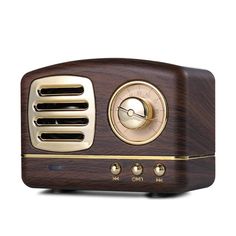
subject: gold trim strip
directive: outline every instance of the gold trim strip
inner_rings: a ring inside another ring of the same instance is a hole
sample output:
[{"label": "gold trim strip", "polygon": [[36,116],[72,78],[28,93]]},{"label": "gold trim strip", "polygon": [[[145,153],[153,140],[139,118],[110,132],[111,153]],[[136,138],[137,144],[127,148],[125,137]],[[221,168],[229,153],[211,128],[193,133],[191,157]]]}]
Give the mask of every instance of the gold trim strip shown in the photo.
[{"label": "gold trim strip", "polygon": [[65,158],[84,159],[119,159],[124,160],[122,159],[137,160],[174,160],[172,161],[181,160],[183,161],[190,160],[200,159],[214,157],[214,154],[210,155],[194,156],[132,156],[112,155],[76,155],[56,154],[22,154],[22,157],[25,158]]}]

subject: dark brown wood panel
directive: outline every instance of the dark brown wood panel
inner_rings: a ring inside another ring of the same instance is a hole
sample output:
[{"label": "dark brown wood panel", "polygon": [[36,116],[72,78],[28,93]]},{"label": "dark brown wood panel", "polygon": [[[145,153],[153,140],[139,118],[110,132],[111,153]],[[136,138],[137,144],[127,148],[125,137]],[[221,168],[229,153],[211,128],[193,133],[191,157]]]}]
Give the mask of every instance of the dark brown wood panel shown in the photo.
[{"label": "dark brown wood panel", "polygon": [[[136,191],[162,193],[178,193],[186,191],[210,186],[214,182],[215,174],[215,158],[213,156],[204,159],[200,159],[184,161],[166,161],[144,160],[134,161],[136,160],[111,160],[97,159],[93,160],[89,159],[74,159],[66,158],[60,159],[48,158],[22,158],[22,177],[25,184],[31,187],[59,189],[73,189],[108,190],[131,191]],[[143,166],[144,170],[142,175],[143,181],[132,182],[132,177],[131,168],[137,161]],[[153,171],[153,166],[158,163],[161,163],[165,165],[166,169],[165,175],[161,178],[163,182],[156,182],[156,177]],[[122,170],[119,176],[119,181],[112,181],[113,176],[110,172],[110,167],[114,162],[118,162],[121,166]]]},{"label": "dark brown wood panel", "polygon": [[[212,154],[215,152],[214,139],[214,121],[215,117],[214,110],[214,80],[212,75],[209,71],[192,69],[182,67],[163,63],[139,60],[121,59],[97,59],[71,62],[55,65],[30,72],[23,77],[21,85],[21,107],[22,141],[22,153],[52,153],[34,148],[31,144],[29,133],[27,112],[29,89],[33,80],[46,76],[57,75],[75,75],[87,77],[92,80],[95,92],[96,100],[96,129],[94,142],[91,148],[87,150],[70,153],[74,154],[117,155],[193,155]],[[168,121],[166,127],[160,136],[155,140],[148,144],[140,146],[135,146],[125,143],[116,137],[111,130],[107,117],[107,109],[110,98],[115,90],[122,84],[133,80],[143,80],[154,84],[164,95],[168,104]]]},{"label": "dark brown wood panel", "polygon": [[215,80],[213,75],[208,71],[193,69],[185,68],[186,78],[187,78],[186,85],[187,89],[186,106],[186,141],[186,153],[193,153],[204,154],[208,149],[210,154],[215,152]]}]

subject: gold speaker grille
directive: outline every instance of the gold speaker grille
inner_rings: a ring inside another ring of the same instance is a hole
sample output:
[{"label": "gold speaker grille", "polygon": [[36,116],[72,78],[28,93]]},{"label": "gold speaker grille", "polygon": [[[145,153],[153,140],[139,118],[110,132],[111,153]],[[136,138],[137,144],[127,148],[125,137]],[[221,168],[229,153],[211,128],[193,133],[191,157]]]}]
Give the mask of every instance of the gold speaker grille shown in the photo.
[{"label": "gold speaker grille", "polygon": [[87,149],[92,145],[95,131],[95,100],[93,86],[91,80],[87,78],[75,76],[59,75],[61,76],[54,76],[46,77],[34,80],[30,87],[30,91],[28,109],[28,115],[30,136],[33,147],[43,150],[60,152],[77,151]]}]

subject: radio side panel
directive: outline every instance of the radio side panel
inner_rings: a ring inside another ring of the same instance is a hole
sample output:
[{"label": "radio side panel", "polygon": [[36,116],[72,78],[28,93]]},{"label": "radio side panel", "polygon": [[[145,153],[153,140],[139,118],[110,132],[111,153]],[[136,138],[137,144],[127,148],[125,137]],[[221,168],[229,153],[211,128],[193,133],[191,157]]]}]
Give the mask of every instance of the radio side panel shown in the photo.
[{"label": "radio side panel", "polygon": [[215,154],[215,81],[214,77],[211,72],[206,70],[194,69],[185,68],[186,84],[186,122],[185,120],[186,128],[186,149],[187,153],[194,155]]}]

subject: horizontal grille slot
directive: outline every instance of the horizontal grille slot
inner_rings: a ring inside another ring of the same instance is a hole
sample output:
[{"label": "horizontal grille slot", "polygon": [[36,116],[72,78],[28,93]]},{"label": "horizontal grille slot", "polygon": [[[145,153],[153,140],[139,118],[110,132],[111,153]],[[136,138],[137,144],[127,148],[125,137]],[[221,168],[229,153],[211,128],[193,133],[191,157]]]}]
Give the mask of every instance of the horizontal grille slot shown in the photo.
[{"label": "horizontal grille slot", "polygon": [[88,109],[88,103],[86,102],[79,102],[77,103],[40,103],[35,106],[35,110],[37,111],[41,111],[58,110],[67,111],[80,110],[84,110]]},{"label": "horizontal grille slot", "polygon": [[43,141],[60,141],[67,142],[65,141],[72,142],[70,141],[79,142],[83,141],[84,137],[84,134],[80,133],[43,133],[38,137]]},{"label": "horizontal grille slot", "polygon": [[85,89],[81,86],[77,87],[71,87],[55,88],[41,88],[38,92],[40,96],[68,96],[79,95],[83,94],[84,90]]},{"label": "horizontal grille slot", "polygon": [[88,118],[38,118],[35,122],[37,126],[49,126],[54,125],[52,126],[61,125],[71,125],[82,126],[87,125],[89,121]]}]

